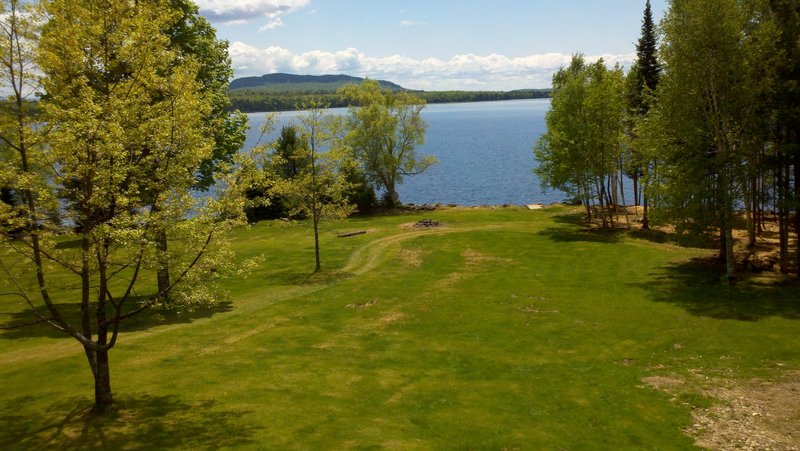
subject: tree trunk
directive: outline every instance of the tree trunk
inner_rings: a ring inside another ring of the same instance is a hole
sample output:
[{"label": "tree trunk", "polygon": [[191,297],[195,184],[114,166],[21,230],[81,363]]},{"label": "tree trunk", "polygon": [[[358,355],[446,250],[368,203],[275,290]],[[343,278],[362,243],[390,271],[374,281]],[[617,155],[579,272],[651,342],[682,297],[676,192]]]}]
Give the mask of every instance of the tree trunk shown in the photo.
[{"label": "tree trunk", "polygon": [[321,269],[320,251],[319,240],[319,230],[318,226],[319,222],[319,214],[315,208],[313,213],[314,242],[315,240],[315,260],[316,264],[315,268],[315,272],[319,272]]},{"label": "tree trunk", "polygon": [[595,179],[595,187],[599,190],[598,197],[599,206],[601,219],[603,228],[608,228],[608,222],[607,218],[604,204],[605,190],[604,182],[601,177],[601,179],[599,182]]},{"label": "tree trunk", "polygon": [[158,230],[156,240],[156,244],[158,255],[159,268],[157,272],[157,277],[158,293],[168,293],[171,284],[170,279],[168,252],[168,244],[166,231],[162,230]]},{"label": "tree trunk", "polygon": [[[796,273],[800,278],[800,150],[795,149],[794,170],[794,197],[795,205],[794,228],[796,237],[795,262],[795,267]],[[795,142],[796,140],[796,134],[795,136]]]},{"label": "tree trunk", "polygon": [[[639,192],[638,179],[638,170],[634,168],[634,173],[632,178],[633,186],[634,204],[637,208],[640,204]],[[637,215],[638,213],[638,208],[637,210]]]},{"label": "tree trunk", "polygon": [[725,242],[726,246],[726,273],[729,284],[734,284],[736,280],[735,269],[735,256],[733,250],[733,243],[734,245],[732,229],[731,213],[730,210],[727,214],[728,218],[725,230],[726,238]]},{"label": "tree trunk", "polygon": [[387,187],[387,193],[386,197],[387,207],[391,209],[397,207],[399,199],[399,195],[396,190],[394,184],[389,184]]},{"label": "tree trunk", "polygon": [[727,253],[728,249],[727,244],[727,237],[724,225],[721,225],[719,231],[719,237],[720,241],[718,262],[727,262]]},{"label": "tree trunk", "polygon": [[94,351],[95,359],[94,381],[95,383],[95,404],[93,410],[96,412],[104,412],[107,408],[113,404],[113,397],[110,382],[110,370],[107,350]]},{"label": "tree trunk", "polygon": [[781,273],[786,274],[788,271],[788,245],[789,233],[787,201],[788,187],[788,177],[784,177],[784,170],[787,169],[788,176],[788,169],[782,164],[778,167],[777,175],[778,197],[777,201],[779,236],[779,264]]},{"label": "tree trunk", "polygon": [[642,224],[641,229],[644,230],[649,230],[648,205],[648,196],[646,192],[644,192],[643,195],[643,211]]},{"label": "tree trunk", "polygon": [[756,245],[756,227],[754,219],[755,217],[755,205],[756,193],[754,189],[755,181],[754,183],[755,177],[753,177],[744,191],[745,201],[745,209],[748,237],[748,242],[747,246],[748,250],[754,249]]}]

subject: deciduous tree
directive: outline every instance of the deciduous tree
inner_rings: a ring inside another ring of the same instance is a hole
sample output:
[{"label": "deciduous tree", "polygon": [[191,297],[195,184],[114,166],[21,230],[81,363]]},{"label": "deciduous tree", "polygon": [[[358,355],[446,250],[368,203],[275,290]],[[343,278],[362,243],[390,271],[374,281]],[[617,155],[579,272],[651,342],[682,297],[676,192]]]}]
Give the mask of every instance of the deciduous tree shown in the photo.
[{"label": "deciduous tree", "polygon": [[[158,243],[159,230],[180,238],[182,258],[175,261],[178,273],[169,289],[171,302],[184,305],[213,300],[208,283],[230,267],[221,257],[225,252],[224,240],[213,240],[240,217],[240,177],[232,174],[225,184],[231,191],[201,203],[191,194],[197,171],[212,155],[215,141],[206,121],[213,106],[198,80],[199,62],[171,46],[169,31],[181,17],[166,1],[133,2],[116,0],[49,0],[42,3],[43,26],[36,53],[44,96],[41,122],[48,124],[47,146],[32,147],[16,145],[12,158],[4,159],[1,174],[25,197],[25,204],[5,217],[22,217],[27,229],[22,239],[14,239],[3,224],[4,245],[12,247],[22,258],[4,262],[2,267],[17,288],[13,294],[25,300],[38,319],[74,338],[83,348],[94,379],[95,410],[102,411],[113,402],[109,353],[117,343],[122,323],[135,315],[164,301],[166,293],[147,283],[160,267]],[[75,247],[58,245],[56,225],[42,215],[43,206],[55,200],[55,192],[64,200],[63,218],[78,229]],[[79,305],[78,321],[72,322],[69,312],[71,305]],[[76,280],[65,285],[58,282],[71,275]],[[34,130],[28,125],[20,136],[27,136]]]},{"label": "deciduous tree", "polygon": [[437,161],[431,156],[419,156],[415,148],[424,143],[426,124],[421,115],[425,102],[409,93],[382,91],[380,85],[375,80],[367,80],[361,85],[347,85],[339,93],[356,105],[350,108],[347,141],[368,178],[378,187],[386,190],[385,198],[390,207],[399,201],[397,186],[402,183],[405,177],[422,173]]},{"label": "deciduous tree", "polygon": [[355,206],[348,202],[347,195],[351,187],[346,178],[346,166],[353,163],[349,150],[343,146],[342,139],[336,139],[341,126],[333,115],[317,104],[312,103],[303,107],[304,113],[300,115],[298,128],[300,135],[290,153],[280,147],[273,153],[271,165],[278,172],[290,170],[292,177],[277,177],[272,188],[271,192],[290,198],[295,206],[294,210],[311,218],[314,232],[315,256],[315,271],[321,271],[319,232],[319,223],[324,218],[344,218],[355,210]]},{"label": "deciduous tree", "polygon": [[550,111],[546,114],[547,132],[541,136],[534,149],[538,165],[535,171],[541,181],[543,188],[556,188],[579,198],[585,206],[588,220],[592,219],[592,208],[597,204],[599,217],[606,226],[614,222],[612,212],[617,208],[617,196],[620,186],[619,172],[623,126],[624,102],[623,76],[621,68],[607,69],[602,59],[588,66],[582,55],[574,55],[569,67],[560,69],[553,77],[553,94]]},{"label": "deciduous tree", "polygon": [[769,70],[774,30],[767,21],[762,20],[763,3],[758,0],[713,0],[703,1],[673,0],[662,24],[664,35],[662,54],[666,69],[657,89],[658,100],[646,122],[643,132],[651,144],[651,152],[660,154],[666,163],[660,167],[657,180],[660,210],[686,227],[702,230],[712,227],[719,229],[721,257],[725,262],[727,277],[732,282],[735,277],[735,263],[733,243],[734,211],[746,191],[747,165],[754,153],[754,133],[760,133],[756,123],[760,97],[770,81]]}]

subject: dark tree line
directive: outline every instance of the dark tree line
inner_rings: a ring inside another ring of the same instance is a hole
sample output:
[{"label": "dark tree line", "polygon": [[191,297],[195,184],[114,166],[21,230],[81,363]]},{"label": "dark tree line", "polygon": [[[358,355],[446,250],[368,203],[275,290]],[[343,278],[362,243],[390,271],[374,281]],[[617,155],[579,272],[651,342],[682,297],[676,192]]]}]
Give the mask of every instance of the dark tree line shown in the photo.
[{"label": "dark tree line", "polygon": [[[237,89],[230,92],[231,102],[231,108],[240,110],[244,112],[260,112],[289,111],[298,109],[298,105],[302,105],[312,101],[320,101],[333,108],[342,108],[351,106],[351,101],[337,93],[325,91],[310,91],[282,93],[256,89]],[[429,104],[442,103],[452,103],[549,98],[551,90],[547,89],[525,89],[527,90],[500,91],[408,91],[415,96],[424,100]]]}]

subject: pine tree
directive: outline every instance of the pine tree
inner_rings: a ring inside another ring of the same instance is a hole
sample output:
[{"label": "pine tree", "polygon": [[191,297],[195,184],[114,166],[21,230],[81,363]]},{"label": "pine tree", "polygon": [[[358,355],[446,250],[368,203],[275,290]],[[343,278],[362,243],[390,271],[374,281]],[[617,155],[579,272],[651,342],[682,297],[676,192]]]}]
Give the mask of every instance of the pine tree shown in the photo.
[{"label": "pine tree", "polygon": [[655,91],[659,81],[661,70],[657,54],[657,40],[654,21],[653,21],[651,5],[649,0],[647,0],[644,15],[642,26],[642,33],[637,44],[636,49],[639,72],[642,81],[641,86],[642,90],[645,86],[651,91]]},{"label": "pine tree", "polygon": [[[636,46],[637,60],[629,75],[630,79],[628,96],[631,111],[634,116],[634,122],[646,115],[650,107],[650,100],[657,87],[660,78],[661,68],[658,60],[657,49],[658,45],[650,1],[647,0],[642,23],[641,35]],[[652,162],[644,160],[639,152],[633,150],[628,158],[629,173],[634,180],[634,184],[638,185],[639,177],[652,170]],[[642,223],[642,229],[649,229],[648,210],[649,205],[647,193],[645,188],[644,199],[644,215]],[[638,193],[634,196],[638,199]]]}]

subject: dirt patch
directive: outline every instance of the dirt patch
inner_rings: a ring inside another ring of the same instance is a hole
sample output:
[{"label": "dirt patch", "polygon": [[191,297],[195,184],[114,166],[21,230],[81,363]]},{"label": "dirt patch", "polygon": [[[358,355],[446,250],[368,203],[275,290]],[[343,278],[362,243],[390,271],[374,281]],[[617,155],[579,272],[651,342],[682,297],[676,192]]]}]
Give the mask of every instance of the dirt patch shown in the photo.
[{"label": "dirt patch", "polygon": [[673,394],[675,389],[683,385],[685,381],[681,379],[671,377],[655,376],[650,376],[642,379],[643,382],[652,387]]},{"label": "dirt patch", "polygon": [[480,266],[484,264],[491,263],[510,263],[513,261],[511,259],[503,258],[498,257],[476,251],[468,248],[462,251],[462,256],[465,260],[467,266]]},{"label": "dirt patch", "polygon": [[[745,381],[709,379],[702,384],[674,377],[664,377],[656,376],[644,378],[644,382],[653,387],[674,395],[699,395],[710,400],[712,405],[708,407],[695,407],[692,413],[693,424],[684,431],[696,439],[695,444],[702,447],[720,450],[800,449],[800,371],[786,373],[780,380],[768,380],[756,379]],[[692,377],[704,378],[699,373]]]},{"label": "dirt patch", "polygon": [[697,438],[696,445],[720,450],[747,449],[800,449],[800,388],[800,372],[792,374],[789,380],[775,382],[759,380],[753,380],[741,385],[733,385],[708,390],[706,394],[721,402],[709,408],[697,409],[693,413],[694,424],[688,429],[689,433]]},{"label": "dirt patch", "polygon": [[393,312],[389,312],[380,318],[380,323],[386,325],[394,323],[403,320],[407,316],[402,312],[397,311]]},{"label": "dirt patch", "polygon": [[473,276],[472,275],[459,272],[453,272],[441,279],[436,282],[435,287],[437,289],[441,289],[451,287]]},{"label": "dirt patch", "polygon": [[399,259],[404,265],[414,267],[419,267],[422,263],[422,257],[425,253],[420,249],[404,249],[399,252],[398,257]]},{"label": "dirt patch", "polygon": [[429,228],[438,228],[443,226],[445,224],[443,224],[438,221],[437,221],[430,219],[424,219],[417,222],[412,226],[415,228],[424,228],[422,229]]},{"label": "dirt patch", "polygon": [[377,304],[379,300],[372,300],[362,303],[351,303],[346,305],[347,308],[358,309],[365,309],[373,306]]}]

